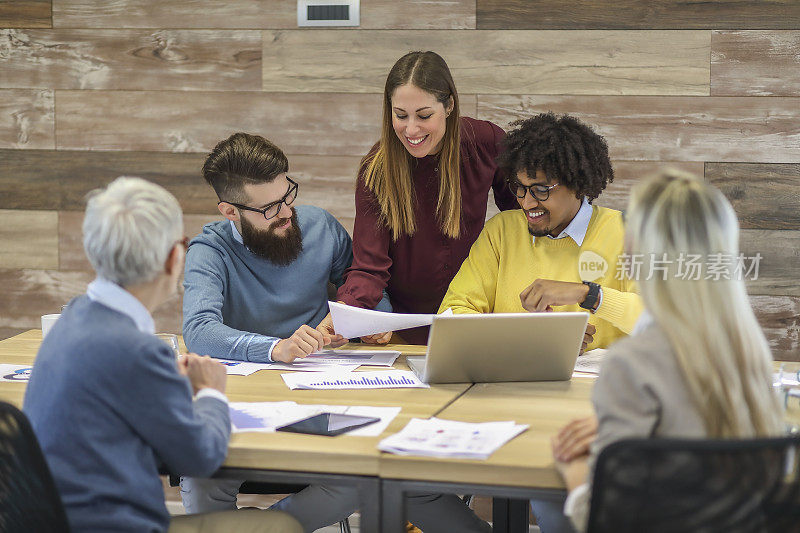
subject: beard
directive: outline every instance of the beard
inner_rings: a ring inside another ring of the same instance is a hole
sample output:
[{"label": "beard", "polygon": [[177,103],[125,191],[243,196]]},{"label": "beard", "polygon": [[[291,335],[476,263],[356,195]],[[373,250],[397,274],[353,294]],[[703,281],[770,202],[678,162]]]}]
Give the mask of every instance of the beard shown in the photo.
[{"label": "beard", "polygon": [[551,231],[548,227],[542,230],[536,230],[532,229],[529,225],[528,230],[531,235],[535,237],[543,237],[548,235],[552,232]]},{"label": "beard", "polygon": [[292,208],[291,225],[283,235],[278,235],[275,230],[276,227],[285,223],[285,219],[277,220],[271,224],[269,228],[265,230],[258,229],[244,218],[241,218],[241,232],[244,245],[254,254],[279,266],[287,266],[296,260],[302,250],[302,237],[298,223],[296,212]]}]

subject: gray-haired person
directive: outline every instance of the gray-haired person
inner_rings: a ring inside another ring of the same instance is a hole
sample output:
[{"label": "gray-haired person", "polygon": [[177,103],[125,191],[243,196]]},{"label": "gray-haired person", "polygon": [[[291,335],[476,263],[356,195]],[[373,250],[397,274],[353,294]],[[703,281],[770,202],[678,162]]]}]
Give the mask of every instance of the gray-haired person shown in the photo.
[{"label": "gray-haired person", "polygon": [[155,336],[151,312],[175,293],[184,262],[185,248],[181,209],[175,198],[161,187],[138,178],[120,178],[90,195],[83,225],[84,249],[97,275],[85,294],[73,300],[40,346],[23,404],[38,438],[66,510],[70,528],[75,531],[188,531],[300,532],[298,522],[282,512],[256,511],[178,517],[170,521],[157,468],[162,464],[175,473],[209,476],[219,468],[226,456],[230,430],[224,366],[211,358],[188,354],[177,362],[171,349]]}]

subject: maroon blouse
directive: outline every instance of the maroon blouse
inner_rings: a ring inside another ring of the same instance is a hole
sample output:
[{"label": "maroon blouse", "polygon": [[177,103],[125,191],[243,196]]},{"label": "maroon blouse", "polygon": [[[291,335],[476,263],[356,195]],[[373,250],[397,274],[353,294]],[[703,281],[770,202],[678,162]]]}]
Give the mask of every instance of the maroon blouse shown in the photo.
[{"label": "maroon blouse", "polygon": [[[414,214],[417,228],[414,236],[404,236],[393,242],[388,228],[379,222],[380,207],[373,193],[365,186],[363,173],[358,176],[355,198],[356,210],[353,240],[353,264],[345,273],[345,281],[338,291],[338,299],[349,305],[373,309],[381,299],[383,288],[387,291],[395,313],[436,313],[449,285],[484,226],[489,188],[493,187],[496,206],[501,210],[519,208],[516,199],[505,186],[505,177],[497,168],[495,162],[504,131],[491,122],[461,117],[460,173],[462,198],[461,237],[454,239],[443,234],[436,217],[439,184],[437,155],[416,159],[412,174],[415,198]],[[405,330],[399,334],[408,342],[422,344],[427,343],[428,327]]]}]

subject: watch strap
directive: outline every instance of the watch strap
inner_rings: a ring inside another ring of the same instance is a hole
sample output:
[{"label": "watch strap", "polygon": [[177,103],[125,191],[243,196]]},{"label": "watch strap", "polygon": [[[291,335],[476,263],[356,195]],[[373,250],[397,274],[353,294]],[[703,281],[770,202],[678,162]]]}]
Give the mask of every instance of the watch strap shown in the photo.
[{"label": "watch strap", "polygon": [[589,290],[583,302],[579,304],[580,307],[589,310],[594,310],[597,304],[599,298],[600,290],[600,285],[596,283],[583,280],[582,283],[588,286]]}]

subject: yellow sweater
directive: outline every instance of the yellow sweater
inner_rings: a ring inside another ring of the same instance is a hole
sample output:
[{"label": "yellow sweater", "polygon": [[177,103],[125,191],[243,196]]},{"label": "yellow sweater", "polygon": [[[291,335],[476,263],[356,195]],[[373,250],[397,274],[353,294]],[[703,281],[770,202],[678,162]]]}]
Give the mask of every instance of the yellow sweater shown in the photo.
[{"label": "yellow sweater", "polygon": [[[451,307],[454,313],[504,313],[525,312],[519,294],[537,278],[572,282],[593,281],[602,286],[602,300],[599,307],[589,320],[598,329],[588,349],[605,348],[615,340],[631,332],[642,309],[641,299],[635,292],[634,283],[626,278],[618,279],[618,258],[623,252],[623,223],[620,211],[593,206],[592,215],[581,247],[570,237],[555,239],[540,237],[535,239],[529,234],[524,212],[520,210],[505,211],[493,217],[486,225],[471,249],[468,257],[451,283],[438,312]],[[554,311],[585,311],[577,305],[555,306]]]}]

